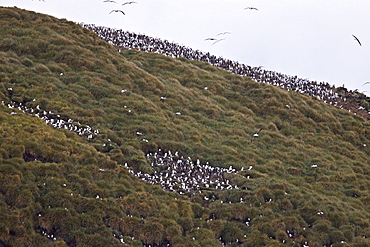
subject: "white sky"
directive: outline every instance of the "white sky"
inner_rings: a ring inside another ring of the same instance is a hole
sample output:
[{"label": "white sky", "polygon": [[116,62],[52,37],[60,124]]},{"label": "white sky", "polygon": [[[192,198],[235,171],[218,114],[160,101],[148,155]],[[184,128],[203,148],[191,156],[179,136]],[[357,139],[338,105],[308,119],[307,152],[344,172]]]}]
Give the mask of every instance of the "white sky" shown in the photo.
[{"label": "white sky", "polygon": [[[344,85],[351,90],[368,91],[364,93],[370,96],[370,84],[362,85],[370,80],[370,0],[364,0],[180,0],[132,0],[138,3],[122,6],[120,5],[128,0],[114,0],[118,3],[104,3],[104,0],[45,0],[45,2],[36,0],[0,0],[0,6],[14,6],[43,13],[77,22],[82,22],[116,28],[164,39],[196,49],[253,66],[261,66],[265,69],[319,81],[326,81],[337,86]],[[216,37],[226,39],[214,45],[205,38],[213,37],[222,32],[228,32],[232,33]],[[126,14],[117,13],[108,13],[114,9],[122,9]],[[353,39],[352,33],[362,42],[362,47]],[[247,7],[255,7],[259,10],[243,10]]]}]

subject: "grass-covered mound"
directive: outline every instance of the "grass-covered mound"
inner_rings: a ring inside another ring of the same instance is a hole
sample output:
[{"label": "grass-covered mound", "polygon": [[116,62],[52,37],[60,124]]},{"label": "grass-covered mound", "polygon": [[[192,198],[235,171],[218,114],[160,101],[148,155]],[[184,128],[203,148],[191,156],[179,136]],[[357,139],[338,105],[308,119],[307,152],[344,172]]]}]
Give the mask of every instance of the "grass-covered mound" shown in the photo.
[{"label": "grass-covered mound", "polygon": [[[91,32],[72,22],[15,8],[0,8],[0,101],[0,136],[0,246],[122,246],[123,241],[127,246],[219,246],[223,243],[234,246],[280,246],[325,246],[336,245],[369,246],[370,228],[370,123],[363,118],[304,95],[253,81],[200,62],[135,51],[118,51]],[[145,154],[160,150],[175,152],[210,165],[225,168],[232,166],[241,172],[224,175],[239,189],[225,190],[202,190],[198,193],[181,195],[175,192],[165,192],[159,186],[145,183],[130,173],[125,164],[136,173],[154,173]],[[87,126],[96,132],[91,136],[46,124],[51,118],[80,126]],[[251,142],[252,135],[260,129],[259,136]]]}]

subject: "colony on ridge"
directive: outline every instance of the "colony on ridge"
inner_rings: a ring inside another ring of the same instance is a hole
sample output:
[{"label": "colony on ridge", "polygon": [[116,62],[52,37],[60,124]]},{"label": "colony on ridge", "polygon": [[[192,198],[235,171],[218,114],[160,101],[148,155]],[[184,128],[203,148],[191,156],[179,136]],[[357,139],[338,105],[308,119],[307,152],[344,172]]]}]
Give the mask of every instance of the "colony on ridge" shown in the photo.
[{"label": "colony on ridge", "polygon": [[342,108],[360,115],[370,120],[370,108],[368,105],[370,99],[363,94],[356,91],[348,90],[343,87],[336,87],[326,82],[319,82],[288,75],[277,72],[266,70],[261,67],[253,67],[234,61],[225,58],[219,57],[197,50],[161,39],[147,36],[143,34],[138,34],[116,29],[88,24],[81,23],[82,26],[89,29],[94,32],[101,38],[111,44],[116,46],[121,50],[128,50],[132,49],[140,51],[159,53],[176,58],[185,58],[191,60],[196,60],[206,62],[212,65],[242,76],[248,76],[257,82],[261,82],[280,87],[286,89],[309,95],[323,101],[328,104]]},{"label": "colony on ridge", "polygon": [[[2,198],[0,221],[0,240],[12,247],[21,242],[26,246],[67,246],[232,246],[321,246],[340,245],[367,246],[369,233],[367,207],[369,202],[368,133],[368,122],[345,111],[324,104],[318,100],[261,83],[220,70],[204,63],[133,51],[118,51],[89,31],[73,23],[49,18],[44,26],[40,20],[43,16],[15,9],[13,12],[22,14],[22,18],[4,18],[7,40],[15,40],[6,46],[0,41],[6,51],[0,53],[1,67],[7,69],[0,72],[2,100],[0,158],[0,190]],[[47,39],[43,34],[56,34],[52,44],[62,44],[58,50],[48,44],[48,53],[42,53],[36,45]],[[199,75],[202,80],[192,79],[187,85],[181,78],[185,71]],[[96,63],[81,59],[86,54],[100,58]],[[164,85],[161,89],[147,87],[156,79]],[[22,38],[36,33],[41,37],[22,42]],[[35,48],[33,54],[26,49],[16,54],[18,46]],[[189,89],[194,93],[185,99],[183,92]],[[72,60],[55,59],[61,53]],[[36,66],[44,66],[42,72],[37,73]],[[82,52],[74,57],[70,50]],[[262,115],[262,109],[273,109]],[[73,58],[87,63],[74,63]],[[96,86],[94,95],[90,86]],[[206,77],[210,78],[206,83],[202,79]],[[221,91],[214,90],[219,84]],[[113,90],[104,90],[112,85]],[[111,67],[105,67],[112,61]]]}]

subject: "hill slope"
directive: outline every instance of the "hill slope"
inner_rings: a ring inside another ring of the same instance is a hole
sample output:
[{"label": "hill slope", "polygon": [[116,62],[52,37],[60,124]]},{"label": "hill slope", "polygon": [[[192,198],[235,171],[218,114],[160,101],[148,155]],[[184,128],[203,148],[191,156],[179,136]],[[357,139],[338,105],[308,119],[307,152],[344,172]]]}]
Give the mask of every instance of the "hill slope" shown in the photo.
[{"label": "hill slope", "polygon": [[[93,33],[74,23],[14,8],[0,8],[0,84],[1,111],[0,176],[1,207],[0,224],[0,243],[5,246],[102,246],[122,246],[123,242],[130,246],[152,245],[159,246],[219,246],[223,244],[249,246],[271,245],[302,246],[320,246],[341,245],[345,242],[352,246],[368,245],[370,232],[369,156],[370,124],[365,119],[307,96],[250,80],[214,67],[206,63],[172,58],[157,54],[129,51],[118,52],[114,47],[101,40]],[[188,180],[199,179],[196,189],[186,190],[178,181],[180,176],[167,179],[172,173],[189,171]],[[200,176],[209,166],[226,169],[222,177],[215,178],[220,187]],[[172,185],[170,192],[163,191],[160,186],[144,182],[157,177]],[[186,164],[194,170],[180,170],[176,164]],[[252,135],[261,129],[259,136],[252,141]]]}]

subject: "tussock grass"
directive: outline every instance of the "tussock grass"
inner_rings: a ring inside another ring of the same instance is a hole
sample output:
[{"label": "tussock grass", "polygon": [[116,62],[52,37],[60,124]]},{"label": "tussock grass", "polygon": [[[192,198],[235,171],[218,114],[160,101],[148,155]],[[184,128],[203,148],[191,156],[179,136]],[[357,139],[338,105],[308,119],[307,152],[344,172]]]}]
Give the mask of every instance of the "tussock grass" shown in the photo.
[{"label": "tussock grass", "polygon": [[[362,118],[304,95],[256,82],[213,67],[206,63],[135,51],[118,51],[89,31],[74,23],[14,8],[0,8],[0,99],[5,103],[0,105],[0,208],[0,239],[6,245],[25,245],[48,246],[53,242],[62,246],[89,245],[121,246],[121,239],[131,246],[153,245],[204,246],[236,245],[236,238],[242,246],[280,245],[284,240],[287,246],[302,245],[306,242],[311,246],[339,245],[342,240],[354,246],[367,245],[370,232],[369,212],[370,140],[370,123]],[[225,174],[238,189],[223,191],[205,191],[190,197],[162,191],[158,185],[150,185],[135,178],[125,167],[125,162],[136,172],[153,173],[145,155],[160,148],[214,166],[238,168],[239,174]],[[99,130],[99,134],[90,140],[63,129],[55,129],[35,117],[7,107],[10,102],[17,102],[34,109],[39,108]],[[252,142],[252,135],[262,128],[259,137]]]}]

